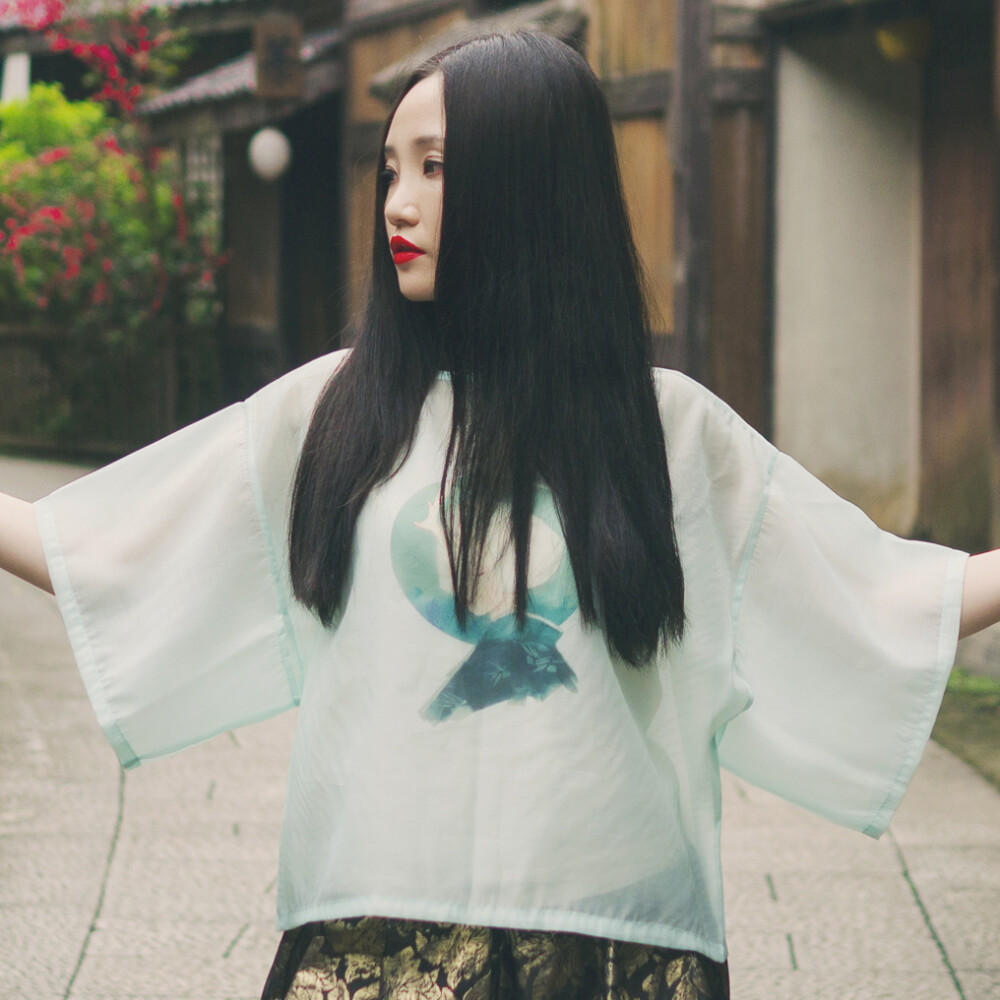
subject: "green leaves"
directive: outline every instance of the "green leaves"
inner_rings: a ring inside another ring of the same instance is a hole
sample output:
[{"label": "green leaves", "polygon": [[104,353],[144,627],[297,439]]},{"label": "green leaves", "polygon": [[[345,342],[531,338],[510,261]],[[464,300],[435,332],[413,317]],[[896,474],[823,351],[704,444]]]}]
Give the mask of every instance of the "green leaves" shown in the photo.
[{"label": "green leaves", "polygon": [[13,101],[0,107],[0,158],[19,154],[21,158],[34,157],[52,148],[79,144],[95,139],[109,128],[111,124],[102,105],[92,102],[68,102],[58,84],[37,83],[32,86],[29,99],[20,101]]}]

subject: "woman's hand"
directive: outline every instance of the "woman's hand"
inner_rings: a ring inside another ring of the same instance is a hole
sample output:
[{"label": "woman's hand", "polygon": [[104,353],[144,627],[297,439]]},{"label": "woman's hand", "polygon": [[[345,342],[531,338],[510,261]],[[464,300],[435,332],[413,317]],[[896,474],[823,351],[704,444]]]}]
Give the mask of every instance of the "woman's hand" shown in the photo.
[{"label": "woman's hand", "polygon": [[0,493],[0,568],[9,572],[51,593],[53,590],[32,506],[29,502]]},{"label": "woman's hand", "polygon": [[960,631],[960,639],[1000,621],[1000,549],[972,556],[968,562],[964,584]]}]

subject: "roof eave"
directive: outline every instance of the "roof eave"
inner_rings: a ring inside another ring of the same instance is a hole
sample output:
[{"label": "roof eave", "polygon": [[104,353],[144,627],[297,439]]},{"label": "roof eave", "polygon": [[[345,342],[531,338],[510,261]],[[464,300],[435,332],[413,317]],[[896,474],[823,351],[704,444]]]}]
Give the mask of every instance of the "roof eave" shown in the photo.
[{"label": "roof eave", "polygon": [[251,90],[172,105],[143,115],[149,125],[150,139],[155,144],[165,143],[191,134],[234,131],[261,127],[287,118],[304,108],[342,90],[345,84],[345,70],[339,51],[330,57],[317,59],[305,67],[303,94],[299,97],[287,99],[261,99]]},{"label": "roof eave", "polygon": [[763,0],[752,7],[767,21],[776,22],[801,19],[837,11],[845,11],[870,6],[885,0]]},{"label": "roof eave", "polygon": [[586,8],[579,0],[544,0],[538,3],[519,6],[500,14],[455,22],[412,51],[404,58],[384,68],[373,77],[369,85],[371,95],[388,104],[405,80],[427,59],[444,48],[492,31],[509,31],[514,30],[543,31],[568,41],[581,38],[587,22]]}]

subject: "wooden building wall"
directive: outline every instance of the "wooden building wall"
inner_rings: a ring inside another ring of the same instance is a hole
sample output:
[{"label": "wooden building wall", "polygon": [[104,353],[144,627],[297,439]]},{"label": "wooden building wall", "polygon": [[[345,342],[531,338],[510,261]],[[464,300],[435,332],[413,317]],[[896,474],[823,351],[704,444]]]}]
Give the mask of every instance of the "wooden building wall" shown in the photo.
[{"label": "wooden building wall", "polygon": [[770,139],[765,106],[730,106],[717,111],[712,129],[712,172],[711,191],[712,221],[708,372],[708,385],[754,427],[770,437],[773,424],[772,318],[770,279]]},{"label": "wooden building wall", "polygon": [[[710,242],[706,258],[708,350],[704,365],[691,372],[726,400],[748,421],[766,434],[770,429],[770,142],[770,63],[767,43],[754,17],[745,12],[721,10],[712,19],[706,70],[709,113],[709,176],[694,176],[685,197],[700,197],[708,207],[710,231],[700,236]],[[682,363],[676,328],[677,259],[674,240],[676,213],[688,207],[677,204],[675,144],[680,123],[676,114],[679,2],[700,2],[696,0],[594,0],[586,38],[590,63],[604,84],[613,115],[626,192],[637,244],[648,278],[654,316],[656,361],[671,367]]]},{"label": "wooden building wall", "polygon": [[672,69],[675,59],[676,12],[674,0],[594,0],[590,7],[590,18],[588,30],[588,57],[594,70],[601,79],[621,78],[658,69]]},{"label": "wooden building wall", "polygon": [[[933,7],[933,44],[925,68],[922,173],[921,349],[920,506],[918,531],[945,542],[976,548],[999,542],[998,502],[984,502],[1000,484],[998,361],[997,262],[995,112],[995,21],[990,8],[1000,0],[960,0]],[[707,79],[711,88],[709,175],[693,178],[710,215],[708,239],[708,348],[696,374],[766,435],[773,429],[773,352],[774,34],[766,34],[752,14],[714,5]],[[603,83],[612,110],[629,207],[652,294],[660,362],[670,364],[682,356],[676,347],[678,261],[673,240],[675,218],[691,207],[675,183],[677,154],[670,148],[684,122],[675,110],[679,62],[686,58],[678,30],[680,6],[699,0],[591,0],[586,37],[588,57]],[[465,15],[469,4],[429,3],[424,17],[401,14],[357,35],[350,43],[343,178],[349,298],[356,305],[369,261],[375,156],[385,109],[367,90],[373,75]]]},{"label": "wooden building wall", "polygon": [[926,66],[925,103],[923,127],[923,227],[921,531],[937,541],[977,551],[999,542],[997,491],[998,372],[996,294],[997,282],[996,169],[993,75],[993,29],[990,5],[963,3],[933,8],[932,44]]},{"label": "wooden building wall", "polygon": [[[674,329],[673,178],[669,153],[668,118],[663,114],[623,120],[614,123],[621,164],[623,183],[637,249],[643,262],[649,289],[654,334],[659,341],[672,337]],[[664,343],[659,345],[661,359],[665,363],[672,359],[672,348]]]},{"label": "wooden building wall", "polygon": [[226,133],[223,146],[225,184],[223,245],[232,248],[232,256],[226,270],[226,320],[221,349],[221,359],[224,376],[223,401],[229,403],[245,397],[285,369],[279,350],[280,340],[280,286],[281,233],[280,186],[263,181],[254,173],[247,159],[246,149],[253,129]]},{"label": "wooden building wall", "polygon": [[338,94],[312,104],[283,123],[294,153],[290,167],[281,184],[282,303],[281,314],[287,365],[298,365],[340,346],[338,336],[343,324],[343,292],[334,277],[342,272],[340,191],[336,182],[342,157],[340,120],[342,113],[342,102]]},{"label": "wooden building wall", "polygon": [[343,273],[339,185],[341,151],[340,98],[333,96],[305,106],[278,124],[289,140],[293,151],[289,170],[275,182],[260,179],[250,166],[246,148],[257,126],[225,133],[223,144],[224,170],[224,245],[233,249],[225,274],[226,320],[220,348],[223,376],[222,403],[240,400],[287,370],[338,346],[337,338],[343,322],[343,294],[336,276]]},{"label": "wooden building wall", "polygon": [[[719,17],[713,53],[712,176],[698,178],[712,209],[711,302],[710,362],[706,370],[695,373],[761,430],[769,430],[768,235],[769,146],[765,80],[768,72],[766,47],[752,16],[741,13]],[[592,0],[587,6],[586,50],[591,65],[603,83],[615,124],[627,202],[650,289],[658,364],[675,364],[679,356],[675,341],[674,164],[670,142],[677,125],[670,114],[677,47],[678,3],[693,0]],[[375,162],[385,106],[369,93],[369,83],[379,70],[398,61],[453,22],[465,17],[467,4],[457,3],[451,8],[434,5],[431,14],[420,18],[404,11],[370,30],[356,29],[350,44],[346,122],[345,215],[349,303],[357,307],[369,266]]]},{"label": "wooden building wall", "polygon": [[755,428],[770,437],[773,423],[773,318],[772,299],[773,183],[772,150],[773,108],[772,59],[769,43],[754,20],[736,15],[717,19],[711,55],[713,81],[711,134],[709,335],[705,382]]},{"label": "wooden building wall", "polygon": [[[594,0],[587,29],[587,54],[592,67],[605,86],[611,100],[625,192],[637,247],[646,270],[659,358],[667,363],[675,354],[668,342],[674,330],[673,181],[669,134],[669,79],[674,66],[676,15],[674,0]],[[645,100],[636,99],[645,92]]]}]

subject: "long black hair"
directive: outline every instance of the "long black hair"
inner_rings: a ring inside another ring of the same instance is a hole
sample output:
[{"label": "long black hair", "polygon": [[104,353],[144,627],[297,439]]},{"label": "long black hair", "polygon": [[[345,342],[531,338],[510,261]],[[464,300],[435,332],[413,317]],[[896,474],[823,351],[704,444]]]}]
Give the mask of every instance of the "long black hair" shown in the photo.
[{"label": "long black hair", "polygon": [[456,614],[464,625],[483,560],[486,536],[495,518],[507,520],[515,558],[514,611],[524,624],[531,520],[538,483],[549,486],[559,512],[584,622],[601,627],[612,654],[640,666],[684,629],[683,575],[673,527],[671,487],[650,366],[650,330],[641,272],[623,196],[610,117],[599,83],[580,53],[547,35],[514,32],[475,38],[436,55],[409,80],[402,93],[433,72],[443,74],[446,133],[441,238],[433,303],[410,303],[400,292],[384,229],[385,186],[377,189],[370,287],[354,350],[320,397],[303,448],[295,481],[290,536],[291,577],[296,596],[330,625],[347,597],[357,517],[370,492],[393,475],[409,452],[424,400],[437,371],[450,370],[454,401],[451,434],[441,481],[442,517],[451,566]]}]

